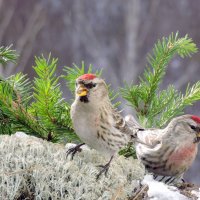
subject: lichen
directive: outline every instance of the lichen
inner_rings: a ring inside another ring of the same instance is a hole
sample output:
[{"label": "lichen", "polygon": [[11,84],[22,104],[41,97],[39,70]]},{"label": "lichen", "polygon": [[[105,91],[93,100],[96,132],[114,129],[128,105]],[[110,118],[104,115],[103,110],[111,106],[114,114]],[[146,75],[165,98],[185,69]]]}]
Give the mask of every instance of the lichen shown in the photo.
[{"label": "lichen", "polygon": [[108,200],[113,199],[122,200],[127,198],[132,195],[134,188],[138,186],[138,179],[142,179],[144,175],[144,169],[140,162],[131,158],[127,159],[121,156],[116,155],[111,164],[107,177],[103,175],[99,180],[96,180],[96,176],[99,171],[98,165],[107,163],[106,162],[110,159],[93,150],[84,148],[81,152],[76,154],[72,161],[70,157],[66,158],[66,152],[70,145],[54,144],[32,136],[15,134],[11,136],[4,135],[0,136],[0,199],[8,200],[17,199],[34,199],[39,200],[43,199],[62,200],[62,199],[73,200],[79,199],[84,200]]}]

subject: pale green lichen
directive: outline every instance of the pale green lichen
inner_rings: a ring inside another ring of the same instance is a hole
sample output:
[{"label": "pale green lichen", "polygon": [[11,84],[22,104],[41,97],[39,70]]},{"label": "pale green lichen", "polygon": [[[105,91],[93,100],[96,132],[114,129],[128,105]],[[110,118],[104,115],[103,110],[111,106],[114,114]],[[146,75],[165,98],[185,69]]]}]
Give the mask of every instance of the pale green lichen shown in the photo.
[{"label": "pale green lichen", "polygon": [[34,199],[38,200],[45,199],[60,200],[64,199],[71,200],[95,200],[126,199],[131,196],[134,189],[138,184],[137,180],[143,178],[144,173],[144,169],[137,159],[135,160],[131,158],[127,159],[121,156],[116,156],[111,164],[107,177],[103,176],[96,182],[96,176],[99,171],[97,165],[104,164],[109,160],[95,150],[85,149],[81,152],[76,154],[73,160],[66,158],[66,152],[69,147],[65,147],[62,145],[55,144],[30,136],[23,135],[23,137],[16,135],[9,136],[3,135],[0,138],[0,199],[8,200],[19,199]]}]

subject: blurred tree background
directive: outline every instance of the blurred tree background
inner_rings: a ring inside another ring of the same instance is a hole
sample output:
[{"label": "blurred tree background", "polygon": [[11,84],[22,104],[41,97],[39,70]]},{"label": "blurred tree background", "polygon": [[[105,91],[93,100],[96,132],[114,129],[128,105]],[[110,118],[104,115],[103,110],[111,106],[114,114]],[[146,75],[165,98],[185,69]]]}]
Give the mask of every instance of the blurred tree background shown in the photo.
[{"label": "blurred tree background", "polygon": [[[0,0],[0,45],[8,46],[13,43],[13,49],[20,55],[17,66],[11,62],[7,67],[0,66],[0,74],[6,77],[14,73],[22,71],[31,77],[34,73],[32,67],[34,63],[34,56],[43,54],[46,56],[51,52],[53,57],[59,57],[59,65],[61,69],[64,65],[71,66],[73,62],[80,66],[82,59],[87,65],[92,64],[98,69],[103,68],[103,77],[115,88],[122,86],[124,81],[131,83],[137,83],[139,76],[143,73],[146,63],[146,55],[152,48],[155,42],[160,38],[178,30],[181,37],[188,33],[200,49],[200,37],[199,33],[200,25],[200,2],[197,0],[190,1],[186,0],[173,1],[173,0],[164,1],[158,0],[130,0],[126,1],[116,0],[103,0],[99,1],[79,0],[67,1],[57,0]],[[179,90],[184,90],[188,82],[192,84],[199,80],[200,70],[200,56],[198,52],[191,58],[182,59],[177,57],[170,64],[168,68],[166,77],[162,85],[164,89],[168,84],[172,84]],[[200,151],[196,161],[186,175],[186,180],[196,183],[200,183]],[[184,113],[192,113],[200,116],[200,102],[186,109]],[[125,115],[134,112],[127,106],[124,100],[122,106]],[[67,99],[71,98],[70,93],[63,84],[63,91]]]}]

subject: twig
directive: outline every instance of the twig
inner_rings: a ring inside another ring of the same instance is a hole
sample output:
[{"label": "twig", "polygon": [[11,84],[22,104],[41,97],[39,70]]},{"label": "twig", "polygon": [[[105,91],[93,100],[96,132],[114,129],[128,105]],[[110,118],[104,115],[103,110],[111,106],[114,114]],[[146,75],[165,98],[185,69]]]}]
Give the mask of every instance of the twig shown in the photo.
[{"label": "twig", "polygon": [[147,185],[143,185],[143,186],[136,194],[133,198],[132,200],[138,200],[139,196],[147,189],[148,189],[148,185],[146,184]]},{"label": "twig", "polygon": [[121,187],[117,188],[117,192],[112,196],[111,200],[117,200],[117,198],[121,196],[122,192],[122,190],[123,186],[119,186]]}]

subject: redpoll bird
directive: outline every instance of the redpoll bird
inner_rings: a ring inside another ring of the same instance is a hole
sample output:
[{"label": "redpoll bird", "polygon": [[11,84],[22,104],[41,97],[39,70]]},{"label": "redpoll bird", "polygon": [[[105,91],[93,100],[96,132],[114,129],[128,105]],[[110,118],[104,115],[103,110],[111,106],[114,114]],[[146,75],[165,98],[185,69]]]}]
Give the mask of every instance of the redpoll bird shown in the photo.
[{"label": "redpoll bird", "polygon": [[[82,141],[91,147],[107,155],[111,156],[110,161],[104,166],[99,166],[104,168],[97,176],[97,179],[103,171],[106,174],[114,154],[119,151],[119,149],[123,147],[130,142],[134,135],[137,131],[137,127],[130,127],[121,116],[119,112],[114,109],[109,98],[108,89],[103,79],[99,78],[92,74],[85,74],[76,79],[76,96],[74,101],[71,107],[71,117],[75,131]],[[83,143],[76,147],[69,150],[67,154],[72,153],[72,157]]]},{"label": "redpoll bird", "polygon": [[184,173],[192,164],[197,154],[198,147],[198,143],[200,140],[200,117],[189,115],[185,115],[174,118],[165,129],[151,129],[137,132],[138,139],[145,143],[149,146],[140,143],[136,144],[136,152],[138,157],[146,167],[147,171],[152,172],[157,180],[163,181],[167,183],[173,183],[179,181],[182,177]]}]

